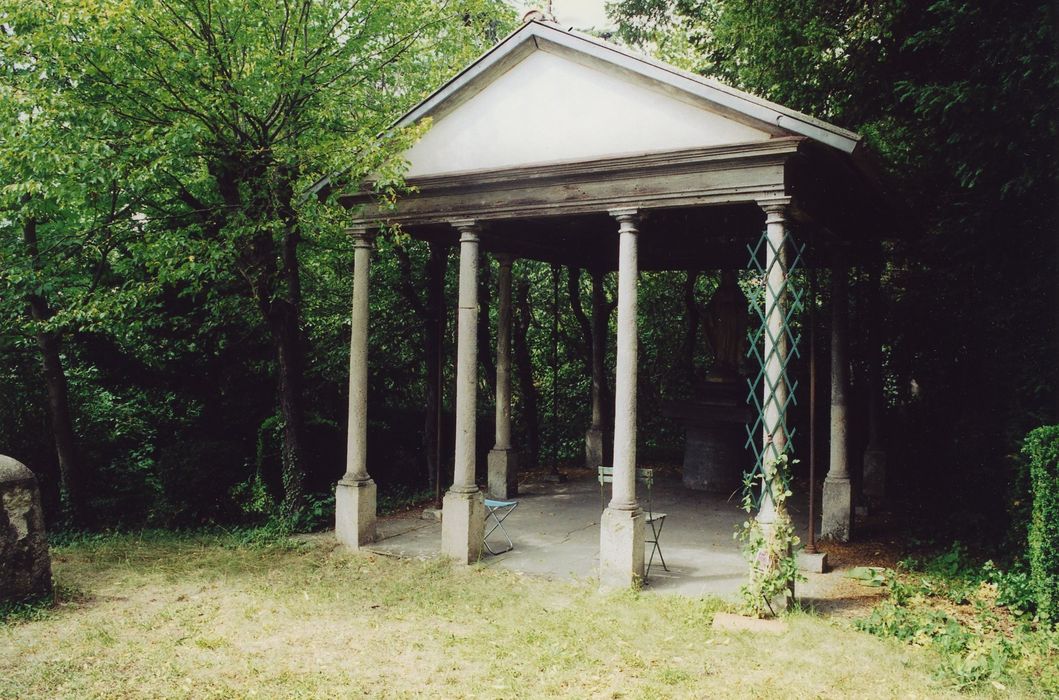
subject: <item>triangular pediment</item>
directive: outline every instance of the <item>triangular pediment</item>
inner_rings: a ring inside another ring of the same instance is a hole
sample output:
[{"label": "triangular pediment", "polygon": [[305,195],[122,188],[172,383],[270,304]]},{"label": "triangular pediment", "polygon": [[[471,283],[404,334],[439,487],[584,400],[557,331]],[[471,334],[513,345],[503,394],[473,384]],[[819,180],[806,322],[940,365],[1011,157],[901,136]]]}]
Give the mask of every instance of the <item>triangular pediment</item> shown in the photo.
[{"label": "triangular pediment", "polygon": [[435,121],[425,135],[406,154],[410,177],[455,172],[506,168],[550,162],[583,161],[623,155],[767,140],[770,134],[616,74],[590,67],[549,52],[536,50],[465,102]]},{"label": "triangular pediment", "polygon": [[413,178],[467,172],[497,170],[559,162],[581,162],[626,155],[759,142],[778,136],[804,135],[851,153],[859,136],[699,76],[688,74],[590,37],[561,29],[548,23],[530,22],[511,35],[405,116],[398,125],[408,125],[430,117],[431,125],[423,137],[403,154],[409,165],[407,176]]}]

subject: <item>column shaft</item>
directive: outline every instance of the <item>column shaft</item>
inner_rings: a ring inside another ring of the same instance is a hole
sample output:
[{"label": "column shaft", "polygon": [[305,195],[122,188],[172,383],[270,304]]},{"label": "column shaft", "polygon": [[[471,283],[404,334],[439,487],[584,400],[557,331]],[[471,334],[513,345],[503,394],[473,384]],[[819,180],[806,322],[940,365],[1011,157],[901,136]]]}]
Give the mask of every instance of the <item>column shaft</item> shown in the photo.
[{"label": "column shaft", "polygon": [[828,478],[837,479],[848,479],[847,411],[849,379],[848,348],[848,269],[844,260],[840,256],[832,269],[831,300],[832,307],[831,368],[830,465]]},{"label": "column shaft", "polygon": [[612,498],[600,520],[600,584],[602,588],[626,588],[638,586],[644,574],[645,518],[636,501],[636,421],[638,336],[637,327],[637,292],[638,270],[637,252],[638,220],[635,210],[611,211],[619,223],[618,315],[615,396],[614,472]]},{"label": "column shaft", "polygon": [[349,375],[349,398],[346,473],[345,480],[362,481],[369,479],[366,466],[367,358],[367,346],[369,299],[369,263],[372,243],[365,235],[354,239],[354,268]]},{"label": "column shaft", "polygon": [[511,298],[512,258],[508,255],[498,255],[499,269],[497,348],[496,367],[497,372],[495,416],[495,444],[487,458],[488,492],[490,497],[499,500],[508,500],[517,495],[518,487],[517,475],[518,456],[512,448],[511,439]]},{"label": "column shaft", "polygon": [[821,538],[845,542],[850,539],[852,524],[852,489],[848,465],[847,424],[847,398],[849,382],[848,349],[848,269],[843,254],[838,251],[832,271],[831,298],[832,312],[830,438],[830,467],[823,488]]},{"label": "column shaft", "polygon": [[376,532],[376,486],[368,474],[366,465],[367,417],[367,366],[369,270],[372,236],[366,229],[355,229],[350,231],[354,239],[354,271],[351,325],[348,430],[345,474],[336,486],[335,521],[336,538],[343,544],[355,549],[374,541]]},{"label": "column shaft", "polygon": [[637,308],[638,259],[637,250],[638,223],[634,213],[619,213],[615,215],[619,222],[619,253],[615,399],[614,474],[611,509],[635,511],[637,507],[635,477],[636,464],[637,372],[638,353]]},{"label": "column shaft", "polygon": [[499,298],[497,340],[496,416],[495,443],[494,450],[507,450],[511,448],[511,297],[512,261],[511,256],[498,256],[499,266]]},{"label": "column shaft", "polygon": [[476,449],[477,349],[477,339],[478,289],[477,285],[478,263],[478,237],[476,229],[469,227],[461,229],[458,311],[456,399],[455,454],[453,491],[471,492],[477,490],[475,483]]},{"label": "column shaft", "polygon": [[476,484],[476,428],[478,279],[478,229],[474,222],[459,222],[454,224],[460,232],[460,256],[457,346],[456,407],[454,483],[443,499],[441,552],[463,564],[473,563],[481,557],[485,517],[483,497]]},{"label": "column shaft", "polygon": [[[784,205],[771,205],[766,208],[766,234],[767,238],[765,303],[767,331],[764,335],[765,380],[763,384],[763,457],[766,474],[769,465],[780,458],[786,452],[787,438],[785,407],[787,403],[788,389],[784,368],[789,350],[785,326],[787,267],[785,209]],[[776,513],[770,489],[764,488],[757,519],[759,523],[770,524],[775,521]]]}]

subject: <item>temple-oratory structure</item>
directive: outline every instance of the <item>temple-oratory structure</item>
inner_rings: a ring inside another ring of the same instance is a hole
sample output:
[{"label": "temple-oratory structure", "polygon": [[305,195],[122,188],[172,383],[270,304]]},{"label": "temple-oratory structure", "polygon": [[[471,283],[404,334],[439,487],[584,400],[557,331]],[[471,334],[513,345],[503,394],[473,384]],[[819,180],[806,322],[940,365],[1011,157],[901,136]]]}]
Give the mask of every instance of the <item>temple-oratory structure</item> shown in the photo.
[{"label": "temple-oratory structure", "polygon": [[[371,181],[337,196],[348,212],[354,255],[347,470],[336,489],[336,536],[351,548],[366,546],[375,538],[376,499],[367,434],[367,362],[377,361],[368,345],[369,276],[374,236],[384,226],[397,224],[413,238],[459,250],[459,293],[454,303],[457,319],[454,476],[444,498],[440,552],[466,564],[482,555],[483,490],[476,480],[476,464],[488,459],[488,491],[499,494],[510,488],[516,463],[510,405],[511,270],[527,259],[581,268],[597,279],[617,274],[617,333],[608,340],[616,350],[613,412],[604,422],[601,392],[586,397],[585,428],[599,431],[605,423],[613,425],[613,492],[599,524],[599,581],[605,588],[637,585],[644,573],[644,516],[637,491],[638,278],[641,270],[723,271],[721,284],[701,313],[713,364],[697,389],[696,401],[709,408],[687,423],[688,437],[699,445],[696,470],[685,476],[692,488],[737,488],[740,474],[791,452],[790,407],[801,398],[789,371],[800,346],[794,316],[804,299],[797,268],[829,268],[833,299],[831,457],[823,501],[823,535],[845,540],[852,530],[852,470],[845,429],[847,314],[845,301],[847,266],[878,254],[879,241],[898,233],[899,219],[859,134],[550,22],[533,20],[514,31],[400,119],[394,129],[430,123],[423,136],[402,154],[411,191],[392,205],[378,201]],[[500,261],[497,347],[478,347],[478,265],[489,255]],[[481,401],[494,403],[497,424],[493,450],[478,453],[476,415]],[[478,396],[478,353],[496,353],[496,396]],[[765,496],[755,517],[767,528],[776,516],[775,504]],[[334,186],[327,178],[315,186],[322,195]]]}]

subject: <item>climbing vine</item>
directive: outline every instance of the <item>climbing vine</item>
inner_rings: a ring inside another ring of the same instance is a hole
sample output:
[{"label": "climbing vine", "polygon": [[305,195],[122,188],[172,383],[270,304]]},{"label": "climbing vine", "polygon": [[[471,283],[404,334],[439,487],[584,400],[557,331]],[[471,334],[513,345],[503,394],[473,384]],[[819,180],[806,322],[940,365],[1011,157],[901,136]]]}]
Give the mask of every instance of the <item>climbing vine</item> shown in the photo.
[{"label": "climbing vine", "polygon": [[790,495],[790,458],[785,454],[776,459],[765,460],[762,471],[753,471],[744,476],[743,508],[748,514],[752,513],[756,500],[754,496],[755,488],[760,488],[762,495],[759,503],[765,503],[766,488],[774,506],[776,516],[771,524],[762,524],[756,517],[748,517],[737,530],[734,536],[742,542],[744,556],[749,566],[749,579],[740,589],[745,613],[758,617],[775,614],[773,603],[781,594],[792,599],[795,580],[805,580],[798,572],[796,558],[800,542],[786,507]]}]

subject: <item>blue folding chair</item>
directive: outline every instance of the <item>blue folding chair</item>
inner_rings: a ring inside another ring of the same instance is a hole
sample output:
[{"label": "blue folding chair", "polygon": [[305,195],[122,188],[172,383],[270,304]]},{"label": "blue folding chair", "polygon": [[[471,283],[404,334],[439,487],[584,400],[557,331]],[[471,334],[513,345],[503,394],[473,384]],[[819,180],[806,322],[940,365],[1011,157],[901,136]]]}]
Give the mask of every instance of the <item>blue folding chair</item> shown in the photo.
[{"label": "blue folding chair", "polygon": [[[514,510],[518,506],[518,501],[504,501],[485,499],[484,504],[487,512],[486,517],[486,523],[489,527],[484,536],[483,543],[490,554],[496,555],[504,553],[513,549],[513,542],[504,525],[504,521]],[[494,551],[489,542],[489,537],[498,529],[507,541],[507,548]]]}]

